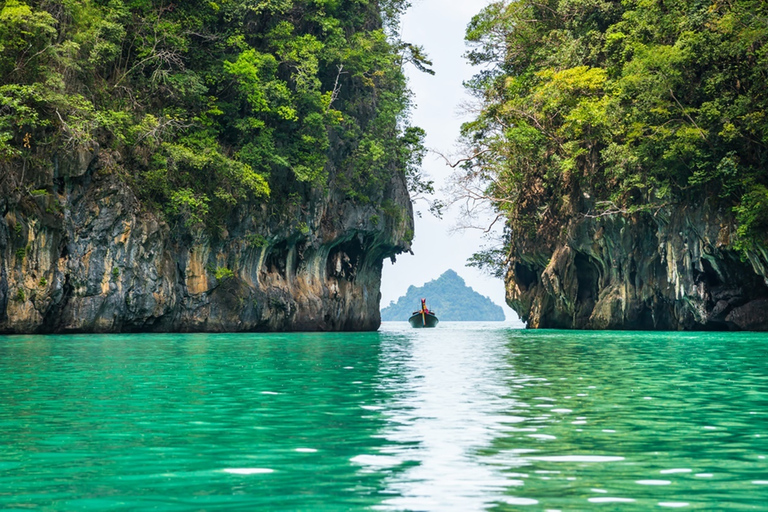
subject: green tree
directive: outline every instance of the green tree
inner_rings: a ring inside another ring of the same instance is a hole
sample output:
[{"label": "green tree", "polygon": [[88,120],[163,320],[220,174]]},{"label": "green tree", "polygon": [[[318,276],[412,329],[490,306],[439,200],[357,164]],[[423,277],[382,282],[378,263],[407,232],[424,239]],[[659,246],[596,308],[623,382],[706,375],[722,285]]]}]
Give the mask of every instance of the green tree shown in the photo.
[{"label": "green tree", "polygon": [[702,2],[695,0],[624,0],[618,3],[601,0],[504,1],[492,3],[472,19],[467,31],[469,61],[485,68],[467,84],[482,106],[476,119],[464,125],[462,133],[470,155],[464,164],[466,185],[471,185],[477,197],[489,198],[508,218],[511,229],[521,236],[532,237],[558,229],[559,220],[586,213],[596,215],[655,209],[663,205],[691,202],[691,198],[711,198],[735,211],[742,246],[768,242],[765,226],[768,210],[763,194],[768,181],[768,123],[765,116],[768,99],[764,85],[768,76],[767,27],[768,3],[752,0]]},{"label": "green tree", "polygon": [[[404,173],[415,188],[425,185],[418,168],[423,152],[423,133],[408,124],[410,100],[402,67],[409,62],[427,71],[429,63],[420,49],[398,39],[398,18],[408,4],[403,1],[276,0],[215,2],[200,0],[170,3],[153,0],[6,0],[0,11],[0,160],[11,168],[23,169],[27,158],[42,146],[48,154],[99,147],[120,153],[122,163],[105,170],[122,176],[146,200],[181,226],[220,229],[234,210],[264,203],[287,204],[294,193],[308,201],[312,191],[340,185],[351,198],[366,202],[379,202],[393,174]],[[22,189],[24,173],[19,172],[13,188]]]}]

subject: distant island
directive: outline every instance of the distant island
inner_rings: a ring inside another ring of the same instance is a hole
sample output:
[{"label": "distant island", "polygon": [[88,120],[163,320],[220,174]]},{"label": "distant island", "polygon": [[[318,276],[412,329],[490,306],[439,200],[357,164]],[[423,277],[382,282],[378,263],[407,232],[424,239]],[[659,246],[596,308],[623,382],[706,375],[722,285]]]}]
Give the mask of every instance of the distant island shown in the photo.
[{"label": "distant island", "polygon": [[489,298],[482,295],[467,286],[464,280],[454,270],[448,270],[437,279],[429,282],[420,287],[410,286],[405,295],[381,310],[381,321],[405,321],[415,311],[419,309],[421,298],[426,298],[428,308],[434,311],[441,321],[505,321],[505,315],[503,309]]}]

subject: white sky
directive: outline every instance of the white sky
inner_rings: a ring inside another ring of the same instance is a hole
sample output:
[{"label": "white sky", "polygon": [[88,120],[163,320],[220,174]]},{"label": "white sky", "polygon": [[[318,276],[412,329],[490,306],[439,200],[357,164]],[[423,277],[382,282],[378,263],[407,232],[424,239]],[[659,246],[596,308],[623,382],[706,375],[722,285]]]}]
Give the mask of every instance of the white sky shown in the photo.
[{"label": "white sky", "polygon": [[[433,76],[419,72],[410,65],[407,71],[416,106],[412,118],[412,124],[423,128],[427,131],[426,146],[445,154],[455,153],[461,123],[471,119],[470,115],[460,113],[460,105],[471,99],[461,84],[475,73],[462,56],[468,50],[464,42],[465,29],[470,19],[491,1],[487,0],[414,0],[413,5],[402,18],[402,37],[404,41],[423,46],[437,73]],[[424,210],[422,217],[415,219],[414,255],[401,254],[394,265],[385,259],[382,280],[382,307],[404,295],[410,285],[419,286],[438,277],[448,269],[453,269],[475,290],[503,307],[508,320],[517,320],[517,315],[505,304],[503,280],[488,277],[476,269],[465,266],[467,259],[483,245],[488,245],[480,230],[468,229],[456,230],[458,223],[458,207],[451,208],[440,221],[427,212],[424,203],[417,202],[415,208]],[[443,187],[452,171],[438,155],[428,153],[423,166],[424,170],[435,182],[436,188]]]}]

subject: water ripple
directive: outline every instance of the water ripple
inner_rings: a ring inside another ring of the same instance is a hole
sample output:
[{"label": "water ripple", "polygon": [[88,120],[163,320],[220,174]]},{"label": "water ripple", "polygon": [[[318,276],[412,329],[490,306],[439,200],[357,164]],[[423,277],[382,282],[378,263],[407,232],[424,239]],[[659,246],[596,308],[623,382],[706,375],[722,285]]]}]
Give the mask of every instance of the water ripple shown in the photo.
[{"label": "water ripple", "polygon": [[641,333],[518,331],[497,325],[444,323],[430,331],[387,324],[379,333],[203,335],[47,336],[0,337],[0,507],[54,510],[268,510],[272,511],[403,510],[423,511],[610,510],[667,508],[764,510],[768,499],[766,474],[768,398],[768,335],[738,333]]}]

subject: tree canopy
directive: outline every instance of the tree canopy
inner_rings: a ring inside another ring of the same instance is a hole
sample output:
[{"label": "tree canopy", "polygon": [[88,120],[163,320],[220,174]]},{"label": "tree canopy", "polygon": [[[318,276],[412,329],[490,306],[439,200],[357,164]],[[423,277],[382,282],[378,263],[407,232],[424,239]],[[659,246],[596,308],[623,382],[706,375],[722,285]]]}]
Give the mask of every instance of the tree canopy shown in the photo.
[{"label": "tree canopy", "polygon": [[[142,197],[188,225],[215,225],[238,203],[278,196],[282,199],[310,188],[339,187],[355,200],[372,201],[393,172],[406,172],[411,183],[424,184],[419,173],[424,131],[408,125],[409,94],[401,68],[407,60],[427,70],[429,63],[418,48],[398,40],[397,19],[408,4],[402,0],[192,0],[181,2],[148,0],[7,0],[0,2],[0,164],[13,167],[44,155],[93,147],[117,151],[123,160],[111,171],[122,171]],[[18,189],[28,185],[17,180],[7,186]]]},{"label": "tree canopy", "polygon": [[558,230],[560,220],[577,215],[629,214],[708,199],[734,211],[739,237],[730,243],[743,250],[768,241],[768,89],[768,4],[760,0],[506,0],[494,2],[473,18],[467,30],[468,61],[483,68],[467,85],[480,102],[477,118],[463,126],[463,136],[470,153],[463,174],[464,185],[479,197],[490,198],[507,217],[515,236],[532,239],[546,230]]}]

